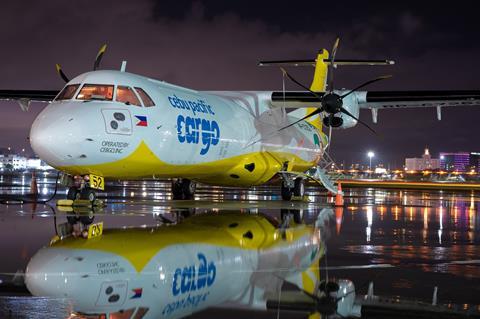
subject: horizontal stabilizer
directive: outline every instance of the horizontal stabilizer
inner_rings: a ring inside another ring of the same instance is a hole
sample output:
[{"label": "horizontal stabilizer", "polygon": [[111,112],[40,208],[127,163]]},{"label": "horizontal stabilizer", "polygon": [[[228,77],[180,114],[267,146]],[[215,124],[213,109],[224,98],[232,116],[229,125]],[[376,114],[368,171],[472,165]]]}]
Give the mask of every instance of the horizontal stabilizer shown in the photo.
[{"label": "horizontal stabilizer", "polygon": [[[392,65],[396,63],[392,60],[364,60],[342,59],[336,59],[333,63],[337,66],[362,66],[385,65]],[[261,61],[257,64],[260,66],[315,66],[317,60],[313,60],[288,60],[266,61]],[[324,59],[323,61],[327,64],[331,64],[331,59]]]}]

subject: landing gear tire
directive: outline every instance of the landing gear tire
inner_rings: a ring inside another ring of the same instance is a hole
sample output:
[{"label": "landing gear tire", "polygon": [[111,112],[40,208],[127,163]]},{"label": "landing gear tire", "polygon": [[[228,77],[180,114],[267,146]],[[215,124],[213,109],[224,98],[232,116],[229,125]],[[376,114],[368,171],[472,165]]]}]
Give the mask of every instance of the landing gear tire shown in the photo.
[{"label": "landing gear tire", "polygon": [[183,191],[182,187],[181,180],[175,180],[173,181],[172,182],[172,196],[174,200],[179,200],[183,199]]},{"label": "landing gear tire", "polygon": [[190,200],[194,198],[194,196],[196,189],[196,183],[190,180],[184,179],[182,181],[182,186],[183,190],[184,198]]},{"label": "landing gear tire", "polygon": [[281,193],[282,199],[286,201],[290,201],[291,200],[293,196],[298,197],[303,197],[305,193],[305,189],[304,182],[303,178],[299,177],[294,180],[294,184],[293,187],[288,187],[286,184],[288,183],[283,182],[281,188]]},{"label": "landing gear tire", "polygon": [[299,197],[303,197],[305,193],[305,190],[304,179],[299,177],[300,178],[295,179],[295,183],[294,185],[293,192],[294,196]]},{"label": "landing gear tire", "polygon": [[75,187],[73,186],[69,188],[67,192],[67,199],[72,200],[80,199],[80,192],[77,187]]},{"label": "landing gear tire", "polygon": [[293,193],[293,188],[291,188],[287,186],[285,186],[285,183],[282,183],[281,188],[281,193],[282,199],[286,201],[290,201],[292,199]]},{"label": "landing gear tire", "polygon": [[172,195],[174,200],[184,200],[182,199],[188,200],[193,199],[196,189],[196,183],[190,180],[186,179],[178,179],[172,182]]},{"label": "landing gear tire", "polygon": [[87,200],[91,202],[95,201],[96,197],[96,194],[94,190],[89,188],[85,188],[80,191],[80,198],[83,199]]}]

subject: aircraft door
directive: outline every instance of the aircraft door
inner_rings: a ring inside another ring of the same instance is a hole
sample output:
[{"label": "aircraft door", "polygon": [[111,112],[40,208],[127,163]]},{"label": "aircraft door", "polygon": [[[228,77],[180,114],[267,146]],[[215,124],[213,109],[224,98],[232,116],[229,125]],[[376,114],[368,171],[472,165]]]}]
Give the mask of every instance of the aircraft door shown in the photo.
[{"label": "aircraft door", "polygon": [[109,134],[130,135],[132,134],[132,122],[131,115],[129,110],[121,109],[103,109],[102,113],[104,120],[106,132]]}]

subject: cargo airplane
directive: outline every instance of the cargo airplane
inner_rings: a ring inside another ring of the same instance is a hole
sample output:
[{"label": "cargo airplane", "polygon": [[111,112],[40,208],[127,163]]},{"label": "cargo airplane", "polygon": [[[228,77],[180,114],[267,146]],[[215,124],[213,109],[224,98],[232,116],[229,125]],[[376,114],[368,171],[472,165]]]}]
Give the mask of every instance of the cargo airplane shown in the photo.
[{"label": "cargo airplane", "polygon": [[[172,178],[173,199],[188,199],[194,196],[195,182],[246,187],[263,184],[279,175],[282,179],[281,193],[284,201],[304,194],[304,173],[318,166],[329,144],[329,134],[323,133],[323,126],[346,129],[360,123],[368,126],[359,119],[360,109],[370,109],[375,123],[379,108],[435,107],[440,120],[442,107],[480,104],[480,91],[360,91],[364,86],[389,77],[380,77],[365,83],[353,90],[333,90],[333,75],[326,75],[336,65],[390,65],[393,61],[345,60],[334,60],[338,45],[337,39],[330,58],[328,50],[321,50],[314,60],[264,62],[260,65],[296,66],[303,65],[314,66],[314,76],[310,87],[301,84],[283,69],[284,75],[302,87],[304,91],[199,91],[126,72],[126,61],[119,70],[97,70],[106,47],[101,48],[95,61],[93,71],[82,74],[70,80],[57,64],[57,71],[68,84],[60,91],[34,91],[0,90],[0,99],[17,100],[25,111],[31,101],[45,101],[50,102],[33,122],[30,133],[30,143],[36,154],[47,163],[64,173],[63,184],[69,187],[67,197],[71,199],[82,198],[95,200],[95,189],[103,189],[106,179]],[[315,175],[329,190],[336,191],[322,170],[318,169]]]}]

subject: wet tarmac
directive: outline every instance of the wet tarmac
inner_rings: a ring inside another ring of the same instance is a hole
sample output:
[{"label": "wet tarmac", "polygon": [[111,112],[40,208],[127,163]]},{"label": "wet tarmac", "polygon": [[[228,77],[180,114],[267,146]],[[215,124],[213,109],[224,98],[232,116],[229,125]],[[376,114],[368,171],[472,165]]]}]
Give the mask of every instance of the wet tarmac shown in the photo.
[{"label": "wet tarmac", "polygon": [[[31,257],[42,247],[48,244],[61,225],[76,218],[86,222],[103,221],[106,228],[114,228],[161,224],[201,213],[231,211],[255,214],[262,213],[279,219],[288,212],[307,223],[313,223],[323,208],[332,208],[332,214],[327,221],[327,254],[322,263],[322,277],[347,278],[355,282],[357,293],[365,294],[370,281],[374,281],[375,295],[431,300],[434,287],[438,287],[438,303],[480,304],[480,196],[477,192],[383,190],[379,189],[345,189],[344,208],[333,208],[325,191],[317,186],[308,185],[304,201],[281,201],[279,187],[274,185],[244,189],[199,185],[194,201],[172,201],[170,193],[170,181],[118,182],[109,185],[107,192],[98,196],[106,202],[106,207],[93,211],[67,212],[57,209],[54,200],[46,204],[17,203],[13,200],[29,194],[30,174],[12,176],[0,175],[0,198],[8,198],[11,204],[0,204],[0,295],[0,318],[66,318],[71,309],[68,301],[30,297],[22,286],[22,274]],[[277,312],[242,312],[214,309],[195,315],[195,317],[225,317],[234,314],[238,317],[252,316],[266,318],[277,318]],[[48,199],[53,194],[56,174],[38,175],[40,199]],[[64,198],[66,189],[60,187],[54,199]],[[286,313],[281,317],[299,318],[305,315]]]}]

